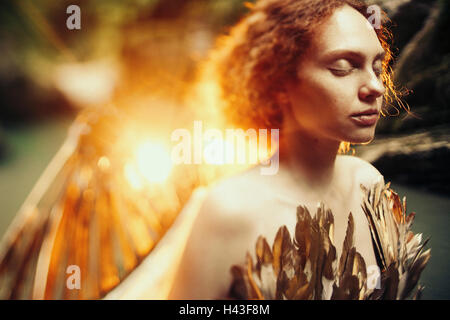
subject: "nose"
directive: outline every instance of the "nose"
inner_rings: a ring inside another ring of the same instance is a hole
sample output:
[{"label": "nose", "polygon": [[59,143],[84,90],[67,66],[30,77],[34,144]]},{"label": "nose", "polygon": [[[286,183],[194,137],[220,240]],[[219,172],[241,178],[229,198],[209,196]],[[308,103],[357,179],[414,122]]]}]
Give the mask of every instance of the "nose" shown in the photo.
[{"label": "nose", "polygon": [[376,76],[374,72],[370,72],[370,74],[365,80],[359,91],[359,96],[360,100],[365,102],[372,103],[379,97],[383,95],[385,93],[385,89],[384,85],[382,81],[379,77]]}]

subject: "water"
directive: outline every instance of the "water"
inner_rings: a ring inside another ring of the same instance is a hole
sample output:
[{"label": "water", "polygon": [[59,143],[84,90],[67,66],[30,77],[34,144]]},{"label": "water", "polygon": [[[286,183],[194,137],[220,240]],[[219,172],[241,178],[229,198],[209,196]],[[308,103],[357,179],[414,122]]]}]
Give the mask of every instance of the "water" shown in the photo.
[{"label": "water", "polygon": [[0,161],[0,237],[2,237],[10,223],[34,185],[55,154],[62,144],[67,134],[68,129],[73,120],[72,118],[59,118],[41,122],[37,124],[19,127],[4,129],[5,139],[7,143],[9,151],[6,159]]},{"label": "water", "polygon": [[[406,195],[407,213],[416,212],[414,223],[412,227],[414,233],[423,233],[423,240],[431,236],[431,238],[426,248],[431,248],[431,257],[426,267],[423,272],[419,283],[426,286],[421,299],[450,299],[450,278],[447,273],[450,271],[450,246],[449,241],[450,213],[450,198],[426,192],[392,182],[391,188],[399,194],[400,198]],[[390,180],[385,176],[385,182]]]}]

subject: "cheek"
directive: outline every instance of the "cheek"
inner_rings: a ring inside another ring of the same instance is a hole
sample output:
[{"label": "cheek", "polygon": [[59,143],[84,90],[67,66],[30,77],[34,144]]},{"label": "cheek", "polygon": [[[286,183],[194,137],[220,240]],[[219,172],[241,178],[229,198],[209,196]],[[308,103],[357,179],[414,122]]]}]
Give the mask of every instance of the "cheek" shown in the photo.
[{"label": "cheek", "polygon": [[324,122],[339,122],[339,118],[348,114],[352,103],[352,98],[347,87],[340,82],[334,81],[328,81],[322,78],[315,81],[304,82],[296,92],[292,106],[297,119],[308,119],[315,122],[319,121]]}]

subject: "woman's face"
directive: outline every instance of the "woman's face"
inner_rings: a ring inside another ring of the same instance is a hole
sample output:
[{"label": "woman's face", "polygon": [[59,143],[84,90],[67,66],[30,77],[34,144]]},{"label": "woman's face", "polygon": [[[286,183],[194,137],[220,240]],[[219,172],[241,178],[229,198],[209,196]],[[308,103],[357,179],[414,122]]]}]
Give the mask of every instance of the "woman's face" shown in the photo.
[{"label": "woman's face", "polygon": [[[298,69],[298,81],[286,84],[286,91],[290,104],[289,119],[284,118],[297,130],[301,129],[319,138],[356,143],[370,142],[374,136],[376,123],[380,112],[384,87],[380,77],[384,52],[375,32],[364,16],[350,6],[345,6],[336,10],[332,16],[320,26],[316,32],[311,45],[303,57]],[[357,116],[361,113],[367,113],[372,115]]]}]

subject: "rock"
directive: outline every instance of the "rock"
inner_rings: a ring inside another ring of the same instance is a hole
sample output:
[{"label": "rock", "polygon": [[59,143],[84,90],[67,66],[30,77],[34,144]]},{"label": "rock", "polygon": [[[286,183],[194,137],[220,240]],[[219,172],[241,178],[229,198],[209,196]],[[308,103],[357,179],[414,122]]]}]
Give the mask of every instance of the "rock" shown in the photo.
[{"label": "rock", "polygon": [[450,195],[450,172],[447,167],[450,162],[450,130],[444,126],[428,131],[404,136],[379,138],[369,145],[356,147],[356,151],[358,156],[373,164],[385,177],[385,181],[393,181],[409,185],[413,185],[420,189]]},{"label": "rock", "polygon": [[432,1],[412,0],[397,7],[395,12],[391,17],[393,23],[394,45],[399,47],[400,53],[394,66],[395,80],[398,86],[410,90],[410,94],[404,97],[404,102],[410,106],[411,110],[416,116],[408,114],[405,119],[399,118],[380,123],[380,130],[385,133],[402,132],[408,130],[413,131],[419,128],[426,128],[448,123],[450,119],[450,107],[448,103],[450,99],[450,45],[446,40],[450,31],[450,23],[447,17],[450,13],[450,2],[439,0]]}]

